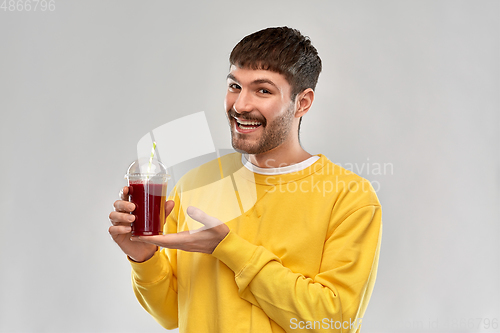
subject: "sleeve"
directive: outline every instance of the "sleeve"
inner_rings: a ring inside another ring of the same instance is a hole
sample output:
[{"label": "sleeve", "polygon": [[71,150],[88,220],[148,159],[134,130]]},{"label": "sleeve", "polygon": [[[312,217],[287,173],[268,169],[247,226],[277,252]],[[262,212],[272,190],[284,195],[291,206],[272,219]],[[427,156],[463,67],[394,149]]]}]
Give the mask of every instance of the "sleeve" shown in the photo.
[{"label": "sleeve", "polygon": [[307,332],[358,332],[363,314],[371,294],[376,274],[381,233],[381,207],[374,205],[369,205],[358,209],[348,215],[325,241],[320,271],[315,277],[311,278],[292,271],[283,265],[278,257],[263,247],[252,244],[231,231],[214,251],[213,255],[226,264],[234,273],[240,297],[261,308],[267,315],[287,332],[296,332],[305,327],[305,322],[316,322],[313,327],[308,327]]},{"label": "sleeve", "polygon": [[[137,299],[144,309],[161,325],[167,329],[173,329],[178,327],[178,310],[177,287],[177,253],[175,249],[162,249],[157,251],[149,260],[139,263],[129,260],[132,267],[132,286]],[[179,201],[174,189],[173,194],[168,198],[174,200],[175,204],[174,209],[166,220],[166,232],[171,233],[177,232],[177,222],[176,217],[178,213]]]}]

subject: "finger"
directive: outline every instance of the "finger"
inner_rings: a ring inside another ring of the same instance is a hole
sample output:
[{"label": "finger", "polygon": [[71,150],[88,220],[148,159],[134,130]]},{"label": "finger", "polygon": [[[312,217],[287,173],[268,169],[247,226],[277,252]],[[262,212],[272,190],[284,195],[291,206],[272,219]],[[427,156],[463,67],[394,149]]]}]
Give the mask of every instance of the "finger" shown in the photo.
[{"label": "finger", "polygon": [[109,227],[108,231],[111,236],[117,236],[123,234],[131,233],[131,227],[129,226],[125,226],[119,225],[121,226],[113,226]]},{"label": "finger", "polygon": [[129,189],[128,185],[127,187],[126,185],[120,192],[119,197],[120,195],[121,200],[128,201]]},{"label": "finger", "polygon": [[136,207],[135,208],[135,204],[130,202],[121,200],[117,200],[113,205],[114,209],[118,212],[122,212],[129,213],[134,211]]},{"label": "finger", "polygon": [[189,216],[195,220],[205,225],[204,226],[204,227],[200,229],[205,229],[214,227],[223,223],[218,219],[207,214],[200,209],[197,208],[193,206],[189,206],[186,211]]},{"label": "finger", "polygon": [[172,200],[168,200],[165,205],[165,216],[168,216],[170,214],[174,207],[175,206],[175,202]]},{"label": "finger", "polygon": [[126,213],[116,212],[111,212],[109,215],[109,219],[112,224],[115,225],[125,225],[130,226],[133,221],[134,223],[135,217],[135,215],[130,214]]}]

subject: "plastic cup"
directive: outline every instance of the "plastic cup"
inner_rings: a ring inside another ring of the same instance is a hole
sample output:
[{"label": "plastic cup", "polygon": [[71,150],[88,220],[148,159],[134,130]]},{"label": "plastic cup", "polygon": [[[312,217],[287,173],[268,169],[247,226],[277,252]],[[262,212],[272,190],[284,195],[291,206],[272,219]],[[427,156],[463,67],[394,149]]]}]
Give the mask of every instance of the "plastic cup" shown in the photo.
[{"label": "plastic cup", "polygon": [[144,158],[135,161],[130,165],[125,176],[128,180],[129,192],[129,201],[135,204],[136,208],[132,213],[136,217],[132,225],[132,236],[146,236],[163,234],[163,226],[165,222],[165,207],[167,187],[169,176],[164,165],[155,158],[150,164],[150,159]]}]

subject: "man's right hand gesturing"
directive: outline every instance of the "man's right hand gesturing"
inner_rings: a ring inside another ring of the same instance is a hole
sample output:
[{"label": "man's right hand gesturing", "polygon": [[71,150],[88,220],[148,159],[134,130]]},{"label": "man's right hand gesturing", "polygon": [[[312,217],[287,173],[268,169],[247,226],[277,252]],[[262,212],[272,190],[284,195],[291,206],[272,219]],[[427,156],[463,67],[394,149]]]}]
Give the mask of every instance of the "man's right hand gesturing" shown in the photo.
[{"label": "man's right hand gesturing", "polygon": [[[130,240],[131,234],[131,225],[135,218],[134,214],[129,214],[135,210],[135,205],[128,201],[129,191],[129,187],[127,186],[120,191],[120,200],[115,201],[114,205],[114,211],[109,214],[109,219],[112,225],[109,229],[109,232],[115,242],[116,242],[123,252],[136,262],[142,262],[148,260],[153,256],[157,249],[156,245],[140,242],[134,242]],[[165,203],[165,216],[168,216],[174,207],[174,202],[170,200]]]}]

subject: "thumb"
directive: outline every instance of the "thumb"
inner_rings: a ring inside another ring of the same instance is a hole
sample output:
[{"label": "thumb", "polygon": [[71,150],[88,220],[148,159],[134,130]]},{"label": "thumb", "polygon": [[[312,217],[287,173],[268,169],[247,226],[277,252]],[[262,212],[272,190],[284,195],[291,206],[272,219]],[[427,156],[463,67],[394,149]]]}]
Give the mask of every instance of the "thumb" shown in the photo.
[{"label": "thumb", "polygon": [[210,216],[201,210],[193,206],[189,206],[186,211],[189,216],[193,219],[203,224],[205,226],[201,229],[206,229],[214,227],[223,223],[218,219],[214,217]]},{"label": "thumb", "polygon": [[169,215],[172,211],[175,205],[175,202],[172,200],[167,200],[165,204],[165,216],[169,216]]}]

